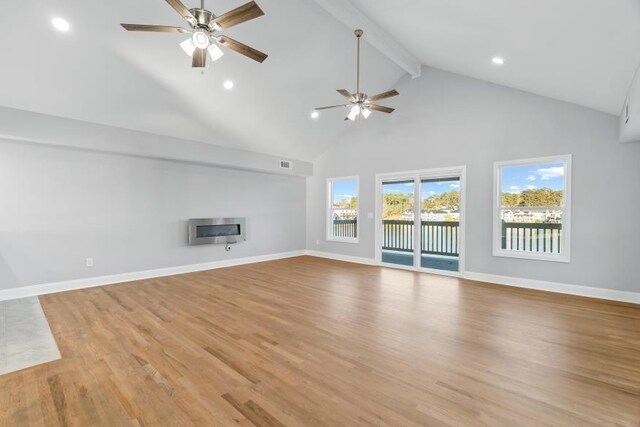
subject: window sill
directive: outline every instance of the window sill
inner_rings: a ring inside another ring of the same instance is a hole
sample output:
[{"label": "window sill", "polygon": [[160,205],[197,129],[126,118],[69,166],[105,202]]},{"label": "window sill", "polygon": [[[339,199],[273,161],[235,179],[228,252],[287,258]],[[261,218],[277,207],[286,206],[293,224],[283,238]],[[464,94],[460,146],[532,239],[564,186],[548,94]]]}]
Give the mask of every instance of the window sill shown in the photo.
[{"label": "window sill", "polygon": [[500,257],[522,259],[528,260],[543,261],[563,263],[570,263],[570,256],[565,254],[558,254],[554,255],[537,253],[517,252],[498,250],[494,250],[493,255],[495,257]]},{"label": "window sill", "polygon": [[326,238],[327,242],[344,243],[356,244],[360,242],[359,241],[357,238]]}]

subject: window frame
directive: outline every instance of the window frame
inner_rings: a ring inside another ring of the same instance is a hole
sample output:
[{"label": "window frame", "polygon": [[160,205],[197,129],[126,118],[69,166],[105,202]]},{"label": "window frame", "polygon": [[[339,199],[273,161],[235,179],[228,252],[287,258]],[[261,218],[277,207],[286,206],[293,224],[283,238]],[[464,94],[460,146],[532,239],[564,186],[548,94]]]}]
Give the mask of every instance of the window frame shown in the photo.
[{"label": "window frame", "polygon": [[[571,209],[572,169],[572,155],[557,155],[545,157],[516,160],[494,162],[493,220],[493,256],[511,258],[567,263],[571,263]],[[512,166],[518,166],[537,165],[547,163],[557,163],[562,161],[565,165],[564,184],[564,199],[562,223],[562,236],[560,253],[556,254],[528,252],[508,250],[502,249],[502,227],[500,215],[502,207],[501,202],[502,168]]]},{"label": "window frame", "polygon": [[[327,183],[326,188],[327,192],[326,203],[326,240],[331,242],[359,244],[360,230],[360,189],[359,176],[347,176],[345,177],[341,177],[327,178]],[[344,180],[356,180],[356,188],[358,201],[358,205],[356,209],[356,238],[337,237],[333,236],[333,219],[332,215],[333,211],[333,183],[336,181],[341,181]]]}]

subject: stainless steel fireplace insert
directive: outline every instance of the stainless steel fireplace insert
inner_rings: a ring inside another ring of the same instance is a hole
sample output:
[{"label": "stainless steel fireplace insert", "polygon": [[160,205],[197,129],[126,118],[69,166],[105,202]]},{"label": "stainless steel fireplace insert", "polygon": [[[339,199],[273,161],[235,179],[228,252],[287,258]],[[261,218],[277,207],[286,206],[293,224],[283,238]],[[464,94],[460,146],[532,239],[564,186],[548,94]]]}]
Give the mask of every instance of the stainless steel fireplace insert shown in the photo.
[{"label": "stainless steel fireplace insert", "polygon": [[188,229],[189,233],[189,245],[226,244],[238,243],[246,240],[246,218],[210,218],[208,219],[190,219]]}]

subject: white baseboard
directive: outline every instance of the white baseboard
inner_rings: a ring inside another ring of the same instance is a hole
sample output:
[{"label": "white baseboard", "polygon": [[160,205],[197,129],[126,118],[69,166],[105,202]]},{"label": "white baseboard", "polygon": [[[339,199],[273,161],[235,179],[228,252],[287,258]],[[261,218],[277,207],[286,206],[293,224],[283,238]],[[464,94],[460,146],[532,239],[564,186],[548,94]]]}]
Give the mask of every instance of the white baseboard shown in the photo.
[{"label": "white baseboard", "polygon": [[[16,288],[0,290],[0,301],[10,300],[28,297],[128,282],[216,269],[301,256],[305,255],[366,265],[379,265],[374,259],[336,254],[332,253],[308,250],[290,252],[212,262],[144,271],[81,279]],[[469,280],[551,292],[616,301],[640,304],[640,293],[615,290],[512,277],[473,272],[466,272],[463,277]]]},{"label": "white baseboard", "polygon": [[[536,290],[580,296],[608,300],[640,304],[640,293],[629,292],[609,289],[599,288],[545,281],[495,275],[483,273],[469,272],[464,272],[463,278],[469,280]],[[310,256],[368,265],[380,265],[373,259],[348,256],[331,253],[308,250],[305,253]],[[416,271],[410,268],[406,269],[407,268],[398,267],[401,269]]]},{"label": "white baseboard", "polygon": [[374,259],[359,257],[350,256],[337,254],[333,253],[323,252],[319,251],[307,250],[305,255],[316,257],[335,260],[360,264],[371,265],[378,265]]},{"label": "white baseboard", "polygon": [[81,289],[135,281],[195,272],[211,270],[235,266],[282,259],[305,255],[305,250],[290,252],[218,261],[206,263],[173,267],[105,276],[80,279],[67,281],[0,290],[0,301],[10,300],[28,297]]},{"label": "white baseboard", "polygon": [[640,293],[631,292],[569,284],[554,282],[503,276],[483,273],[471,272],[465,272],[464,278],[470,280],[529,289],[559,293],[614,301],[633,303],[640,304]]}]

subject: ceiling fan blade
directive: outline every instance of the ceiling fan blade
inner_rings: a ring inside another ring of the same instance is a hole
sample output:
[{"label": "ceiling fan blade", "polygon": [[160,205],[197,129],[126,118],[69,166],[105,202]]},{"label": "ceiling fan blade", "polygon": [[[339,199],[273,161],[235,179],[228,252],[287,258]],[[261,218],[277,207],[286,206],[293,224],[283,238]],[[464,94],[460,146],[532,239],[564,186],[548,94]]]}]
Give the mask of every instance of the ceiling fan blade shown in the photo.
[{"label": "ceiling fan blade", "polygon": [[204,68],[206,64],[207,51],[204,49],[196,49],[194,52],[192,59],[192,67],[197,68]]},{"label": "ceiling fan blade", "polygon": [[264,13],[254,0],[239,7],[216,18],[210,23],[210,27],[216,24],[223,29],[227,29],[240,24],[264,15]]},{"label": "ceiling fan blade", "polygon": [[248,57],[256,61],[261,63],[267,59],[268,55],[226,36],[220,36],[216,39],[220,44],[228,48]]},{"label": "ceiling fan blade", "polygon": [[396,110],[395,109],[387,107],[377,105],[373,104],[371,104],[367,106],[369,109],[385,113],[391,113]]},{"label": "ceiling fan blade", "polygon": [[323,107],[315,108],[316,111],[331,109],[335,108],[346,107],[351,106],[348,104],[344,104],[340,105],[336,105]]},{"label": "ceiling fan blade", "polygon": [[151,25],[137,24],[124,24],[124,23],[120,25],[128,31],[158,32],[171,33],[187,33],[188,31],[183,28],[179,27],[171,26]]},{"label": "ceiling fan blade", "polygon": [[384,99],[392,97],[399,95],[399,93],[394,89],[389,91],[373,96],[368,99],[371,102],[375,102]]},{"label": "ceiling fan blade", "polygon": [[353,100],[353,95],[348,91],[344,89],[340,89],[336,91],[346,98],[350,100]]},{"label": "ceiling fan blade", "polygon": [[192,27],[196,27],[198,23],[197,20],[186,6],[179,0],[167,0],[165,1],[185,19],[190,23]]}]

